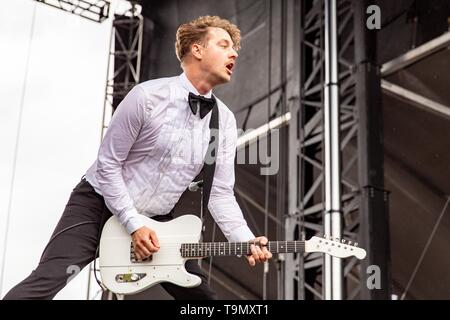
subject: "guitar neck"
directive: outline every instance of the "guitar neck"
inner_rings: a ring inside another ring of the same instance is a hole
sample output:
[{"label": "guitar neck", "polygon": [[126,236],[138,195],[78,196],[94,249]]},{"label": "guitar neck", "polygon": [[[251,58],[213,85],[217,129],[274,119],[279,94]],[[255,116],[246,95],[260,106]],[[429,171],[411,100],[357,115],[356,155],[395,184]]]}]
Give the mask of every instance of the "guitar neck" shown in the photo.
[{"label": "guitar neck", "polygon": [[[251,242],[203,242],[201,243],[186,243],[182,244],[180,249],[182,257],[198,257],[219,256],[223,256],[246,255],[251,254]],[[272,253],[303,253],[305,250],[305,241],[269,241],[266,247]]]}]

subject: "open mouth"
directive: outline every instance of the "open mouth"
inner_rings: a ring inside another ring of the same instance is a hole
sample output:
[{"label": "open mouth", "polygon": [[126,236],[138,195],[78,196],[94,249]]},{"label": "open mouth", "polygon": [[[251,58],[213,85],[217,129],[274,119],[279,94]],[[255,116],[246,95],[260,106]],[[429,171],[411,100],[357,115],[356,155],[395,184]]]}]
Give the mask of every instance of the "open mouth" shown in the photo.
[{"label": "open mouth", "polygon": [[231,74],[232,74],[234,65],[234,63],[230,63],[226,65],[227,71]]}]

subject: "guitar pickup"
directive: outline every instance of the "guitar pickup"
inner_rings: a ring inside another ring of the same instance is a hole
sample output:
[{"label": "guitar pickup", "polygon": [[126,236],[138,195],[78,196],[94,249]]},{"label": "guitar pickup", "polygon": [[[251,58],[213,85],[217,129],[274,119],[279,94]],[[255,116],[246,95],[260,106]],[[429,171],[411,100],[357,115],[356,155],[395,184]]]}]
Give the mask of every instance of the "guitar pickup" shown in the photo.
[{"label": "guitar pickup", "polygon": [[136,282],[140,280],[146,276],[146,274],[144,273],[127,273],[125,274],[117,274],[115,278],[116,282],[121,283],[129,283]]}]

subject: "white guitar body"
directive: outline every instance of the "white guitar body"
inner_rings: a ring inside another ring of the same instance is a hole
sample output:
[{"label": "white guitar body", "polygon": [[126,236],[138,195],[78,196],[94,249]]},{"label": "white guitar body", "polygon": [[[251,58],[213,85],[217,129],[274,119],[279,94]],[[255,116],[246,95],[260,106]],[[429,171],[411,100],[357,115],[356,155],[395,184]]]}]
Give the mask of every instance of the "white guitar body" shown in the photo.
[{"label": "white guitar body", "polygon": [[168,222],[159,222],[143,216],[146,226],[155,231],[160,244],[160,250],[152,255],[151,261],[134,263],[130,258],[130,251],[131,237],[114,215],[105,223],[100,242],[100,255],[99,260],[102,282],[110,291],[120,294],[134,294],[142,291],[160,282],[170,282],[183,287],[194,287],[200,284],[201,280],[198,276],[188,273],[184,266],[187,258],[182,257],[180,251],[182,243],[196,243],[200,240],[202,223],[200,219],[193,215],[184,215]]}]

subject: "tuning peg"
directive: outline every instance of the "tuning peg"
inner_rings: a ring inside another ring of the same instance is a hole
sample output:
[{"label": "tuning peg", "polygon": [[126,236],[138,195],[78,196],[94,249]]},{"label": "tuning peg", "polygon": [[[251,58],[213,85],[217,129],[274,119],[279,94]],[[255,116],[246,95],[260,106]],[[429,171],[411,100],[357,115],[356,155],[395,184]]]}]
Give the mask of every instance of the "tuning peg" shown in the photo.
[{"label": "tuning peg", "polygon": [[340,242],[340,238],[335,238],[335,240],[336,242]]},{"label": "tuning peg", "polygon": [[344,240],[343,238],[341,241],[342,244],[345,244],[346,242],[345,238]]},{"label": "tuning peg", "polygon": [[352,241],[348,241],[348,245],[351,246],[352,245]]},{"label": "tuning peg", "polygon": [[323,237],[324,239],[328,239],[328,238],[327,234],[324,234]]},{"label": "tuning peg", "polygon": [[358,247],[358,243],[356,241],[354,244],[355,247]]}]

